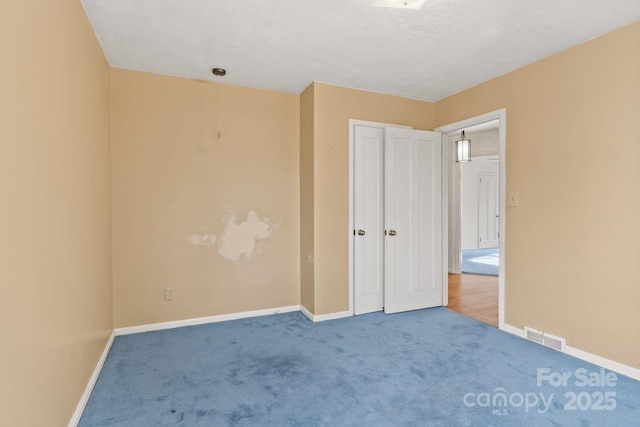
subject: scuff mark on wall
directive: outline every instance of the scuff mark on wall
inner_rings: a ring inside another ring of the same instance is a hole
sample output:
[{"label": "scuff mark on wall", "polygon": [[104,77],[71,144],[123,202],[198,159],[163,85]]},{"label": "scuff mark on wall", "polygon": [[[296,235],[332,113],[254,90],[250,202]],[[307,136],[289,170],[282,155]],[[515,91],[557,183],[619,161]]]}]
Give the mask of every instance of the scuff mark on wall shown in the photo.
[{"label": "scuff mark on wall", "polygon": [[217,235],[213,233],[197,234],[193,234],[187,237],[187,243],[196,246],[202,246],[217,247],[217,251],[219,255],[228,260],[238,262],[243,256],[248,260],[253,256],[260,253],[263,242],[273,235],[273,230],[278,226],[268,218],[262,218],[254,211],[248,212],[246,221],[238,221],[236,212],[232,209],[228,209],[223,221],[224,224],[222,232]]},{"label": "scuff mark on wall", "polygon": [[260,252],[264,240],[272,236],[272,222],[267,218],[260,218],[255,211],[249,211],[247,215],[247,220],[239,223],[236,222],[236,215],[234,211],[229,211],[226,221],[225,227],[219,238],[218,253],[225,258],[234,261],[239,261],[243,254],[248,260],[255,254]]},{"label": "scuff mark on wall", "polygon": [[188,244],[198,246],[215,246],[217,241],[217,236],[214,234],[192,234],[187,239]]}]

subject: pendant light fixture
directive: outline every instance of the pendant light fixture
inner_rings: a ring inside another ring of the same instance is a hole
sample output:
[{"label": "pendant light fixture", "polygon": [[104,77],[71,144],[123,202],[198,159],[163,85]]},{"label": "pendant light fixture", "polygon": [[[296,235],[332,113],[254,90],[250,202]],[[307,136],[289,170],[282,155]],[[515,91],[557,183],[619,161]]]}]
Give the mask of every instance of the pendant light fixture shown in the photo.
[{"label": "pendant light fixture", "polygon": [[469,162],[471,161],[470,150],[470,144],[471,140],[467,139],[465,135],[465,131],[463,129],[462,131],[460,139],[456,141],[456,162],[460,163]]}]

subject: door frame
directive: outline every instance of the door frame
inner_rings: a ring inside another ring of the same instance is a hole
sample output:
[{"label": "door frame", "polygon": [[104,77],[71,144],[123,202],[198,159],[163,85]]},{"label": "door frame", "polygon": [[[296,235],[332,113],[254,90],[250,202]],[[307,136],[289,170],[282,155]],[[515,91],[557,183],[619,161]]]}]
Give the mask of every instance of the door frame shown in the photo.
[{"label": "door frame", "polygon": [[[460,132],[465,128],[485,123],[490,121],[499,120],[499,204],[500,226],[499,245],[500,255],[498,301],[498,329],[504,329],[505,325],[504,316],[505,288],[506,232],[506,154],[506,108],[498,110],[442,126],[434,130],[442,133],[443,148],[442,153],[442,181],[443,185],[442,196],[442,211],[443,229],[448,236],[448,210],[448,175],[450,163],[454,159],[449,159],[448,140],[448,135],[455,132]],[[442,238],[443,248],[443,272],[449,271],[448,264],[448,238]],[[443,274],[443,305],[448,307],[448,274]],[[459,245],[460,234],[458,229],[457,236]],[[458,212],[459,210],[459,199],[458,201]]]},{"label": "door frame", "polygon": [[354,164],[355,142],[355,126],[364,126],[384,129],[388,127],[402,128],[409,129],[414,129],[410,126],[406,126],[394,124],[353,119],[349,119],[349,210],[348,231],[349,277],[349,307],[348,309],[349,315],[354,315],[354,248],[353,241],[354,219]]}]

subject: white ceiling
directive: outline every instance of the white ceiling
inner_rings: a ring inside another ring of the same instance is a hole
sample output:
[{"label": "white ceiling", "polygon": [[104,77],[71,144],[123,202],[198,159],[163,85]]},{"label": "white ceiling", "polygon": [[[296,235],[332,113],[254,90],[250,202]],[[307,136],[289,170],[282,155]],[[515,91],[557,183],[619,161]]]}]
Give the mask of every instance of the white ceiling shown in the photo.
[{"label": "white ceiling", "polygon": [[[392,9],[372,6],[372,0],[82,0],[110,66],[294,93],[299,93],[313,81],[317,81],[430,101],[437,100],[634,21],[640,19],[640,0],[427,0],[421,10]],[[213,66],[227,69],[227,77],[217,77],[210,73]]]}]

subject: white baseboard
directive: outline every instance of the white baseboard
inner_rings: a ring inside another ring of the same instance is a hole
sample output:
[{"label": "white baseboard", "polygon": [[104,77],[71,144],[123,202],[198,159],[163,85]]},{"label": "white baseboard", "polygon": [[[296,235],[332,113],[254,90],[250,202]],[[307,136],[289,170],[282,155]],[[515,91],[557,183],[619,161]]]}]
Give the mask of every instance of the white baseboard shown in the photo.
[{"label": "white baseboard", "polygon": [[[640,381],[640,369],[629,366],[577,348],[567,345],[565,348],[565,353],[569,355],[609,370],[629,377],[634,379]],[[506,332],[525,338],[525,331],[511,325],[504,324],[500,329]]]},{"label": "white baseboard", "polygon": [[99,359],[86,387],[74,412],[69,422],[68,427],[76,427],[80,421],[85,408],[102,369],[112,345],[116,333],[112,332]]},{"label": "white baseboard", "polygon": [[347,317],[351,317],[353,314],[349,311],[337,312],[326,314],[319,315],[315,315],[309,311],[306,307],[300,305],[300,311],[309,319],[314,322],[320,322],[329,320],[333,320]]},{"label": "white baseboard", "polygon": [[313,317],[314,317],[313,313],[306,308],[306,307],[302,305],[300,306],[300,310],[309,320],[313,321]]},{"label": "white baseboard", "polygon": [[301,307],[298,305],[275,308],[233,313],[204,317],[157,323],[129,327],[117,328],[114,330],[116,336],[169,329],[187,326],[191,326],[212,323],[262,316],[289,312],[300,311]]},{"label": "white baseboard", "polygon": [[640,381],[640,369],[635,368],[594,354],[570,346],[566,346],[566,353],[572,356],[586,361],[605,368],[611,371],[627,376],[636,380]]}]

